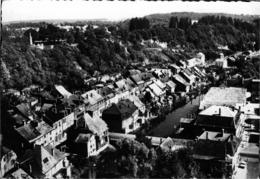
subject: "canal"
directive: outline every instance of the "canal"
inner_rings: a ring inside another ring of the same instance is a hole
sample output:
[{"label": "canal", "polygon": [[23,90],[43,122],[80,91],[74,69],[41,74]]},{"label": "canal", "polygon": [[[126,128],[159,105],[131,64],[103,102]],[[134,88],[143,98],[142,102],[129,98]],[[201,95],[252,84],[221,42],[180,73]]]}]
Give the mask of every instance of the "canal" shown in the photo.
[{"label": "canal", "polygon": [[167,137],[172,135],[175,131],[179,124],[180,118],[185,117],[187,117],[197,111],[199,107],[199,104],[203,97],[203,95],[199,95],[201,96],[198,96],[194,99],[185,105],[175,110],[167,115],[165,120],[161,122],[158,126],[154,127],[155,128],[151,130],[151,134],[149,135],[160,137]]}]

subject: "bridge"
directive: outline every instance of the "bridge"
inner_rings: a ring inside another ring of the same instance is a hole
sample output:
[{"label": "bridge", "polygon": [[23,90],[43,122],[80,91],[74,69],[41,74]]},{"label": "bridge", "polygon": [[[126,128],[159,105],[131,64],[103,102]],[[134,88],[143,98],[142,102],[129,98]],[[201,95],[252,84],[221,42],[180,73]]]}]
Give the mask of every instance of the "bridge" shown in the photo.
[{"label": "bridge", "polygon": [[[112,141],[116,142],[126,138],[129,139],[134,140],[136,139],[136,135],[132,134],[128,134],[120,133],[109,132],[109,137],[110,141]],[[145,136],[149,139],[151,139],[151,142],[153,146],[159,146],[166,138],[159,137],[149,136]]]}]

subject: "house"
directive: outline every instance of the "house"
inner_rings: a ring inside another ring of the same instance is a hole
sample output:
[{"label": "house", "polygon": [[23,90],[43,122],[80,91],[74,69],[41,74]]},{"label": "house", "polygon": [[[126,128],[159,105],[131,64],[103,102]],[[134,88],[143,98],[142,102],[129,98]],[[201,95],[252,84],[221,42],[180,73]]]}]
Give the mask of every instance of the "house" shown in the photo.
[{"label": "house", "polygon": [[23,139],[19,141],[22,143],[32,144],[31,145],[31,146],[38,145],[47,145],[51,143],[53,143],[53,141],[55,138],[53,136],[54,132],[52,127],[50,125],[43,121],[39,122],[35,121],[31,121],[31,122],[17,128],[15,128],[15,130]]},{"label": "house", "polygon": [[146,122],[146,121],[149,117],[150,115],[149,111],[146,110],[146,107],[142,101],[136,96],[132,96],[132,97],[128,99],[133,102],[135,106],[139,109],[139,114],[141,120],[142,118],[142,124]]},{"label": "house", "polygon": [[247,131],[254,132],[258,132],[259,130],[259,126],[260,116],[259,114],[260,104],[256,103],[247,103],[246,105],[244,104],[237,104],[236,107],[237,111],[238,109],[238,114],[236,117],[236,136],[239,138],[241,138],[244,132]]},{"label": "house", "polygon": [[23,169],[28,172],[28,174],[32,176],[34,178],[58,178],[71,177],[71,166],[67,158],[69,154],[59,151],[58,149],[54,148],[51,146],[46,146],[36,145],[34,149],[30,158],[26,162],[25,160],[26,165],[23,165]]},{"label": "house", "polygon": [[15,152],[4,146],[1,146],[1,164],[0,177],[3,178],[7,172],[8,172],[15,167],[17,158],[17,156]]},{"label": "house", "polygon": [[139,111],[137,107],[133,102],[128,99],[122,99],[124,100],[120,100],[117,104],[112,104],[112,106],[107,109],[104,110],[102,115],[102,119],[108,124],[109,131],[114,132],[128,133],[133,131],[137,129],[141,126],[142,122],[142,121],[139,116]]},{"label": "house", "polygon": [[187,69],[183,70],[179,73],[179,74],[182,78],[186,80],[191,86],[195,86],[196,78],[197,77],[193,74]]},{"label": "house", "polygon": [[76,120],[75,126],[69,133],[68,145],[71,152],[86,157],[95,156],[99,154],[101,152],[106,149],[109,144],[108,129],[107,124],[103,120],[98,117],[93,117],[91,116],[87,113],[85,113],[83,117],[77,121]]},{"label": "house", "polygon": [[226,161],[226,156],[227,154],[232,155],[232,150],[231,143],[232,142],[228,141],[229,135],[230,134],[225,135],[225,134],[210,132],[211,131],[205,131],[194,144],[194,151],[193,158],[198,161],[205,164],[210,166],[214,163],[216,166]]},{"label": "house", "polygon": [[232,163],[233,173],[232,178],[234,179],[238,179],[257,178],[259,175],[260,170],[259,167],[260,162],[259,161],[259,145],[252,143],[245,142],[241,142],[233,158]]},{"label": "house", "polygon": [[75,148],[77,151],[75,152],[79,155],[88,157],[93,156],[95,155],[96,151],[96,142],[95,135],[90,133],[84,134],[86,133],[80,133],[76,139],[75,142]]},{"label": "house", "polygon": [[225,106],[217,106],[213,105],[215,106],[210,106],[210,107],[200,112],[197,118],[196,124],[201,127],[207,129],[214,131],[219,131],[223,129],[224,129],[232,133],[236,132],[235,131],[235,119],[237,112],[237,111]]},{"label": "house", "polygon": [[227,68],[228,67],[227,62],[227,57],[226,59],[222,53],[221,52],[220,56],[221,57],[215,60],[215,65],[222,68]]},{"label": "house", "polygon": [[188,60],[187,61],[188,64],[187,65],[188,67],[201,66],[201,67],[205,66],[205,56],[204,54],[200,52],[201,53],[198,53],[196,57]]},{"label": "house", "polygon": [[163,91],[167,90],[166,89],[166,84],[161,81],[161,80],[156,79],[152,81],[154,82],[152,83],[154,83]]},{"label": "house", "polygon": [[141,74],[134,74],[136,75],[131,75],[130,78],[138,87],[140,89],[142,89],[144,87],[144,83],[145,83],[142,79]]},{"label": "house", "polygon": [[169,80],[170,81],[166,82],[166,87],[170,93],[174,93],[175,91],[176,85],[173,81]]},{"label": "house", "polygon": [[73,110],[67,106],[62,104],[57,105],[55,104],[54,106],[44,113],[43,117],[44,121],[50,125],[53,129],[53,130],[49,136],[50,141],[52,146],[56,146],[66,141],[67,139],[67,132],[66,134],[67,129],[73,126],[75,119],[75,115]]},{"label": "house", "polygon": [[227,87],[211,87],[204,97],[200,104],[199,110],[205,109],[213,105],[219,105],[219,106],[223,105],[230,106],[234,106],[238,103],[246,104],[247,96],[248,95],[247,91],[245,88]]},{"label": "house", "polygon": [[173,75],[178,74],[181,70],[181,68],[175,64],[169,64],[168,68],[171,70]]},{"label": "house", "polygon": [[147,86],[145,90],[149,92],[150,92],[151,96],[152,96],[154,101],[158,101],[158,102],[162,101],[166,93],[166,91],[164,91],[157,85],[155,84],[157,83],[153,83]]},{"label": "house", "polygon": [[101,110],[105,108],[106,106],[105,100],[106,101],[98,92],[98,90],[91,90],[81,95],[84,99],[84,101],[86,105],[86,111],[88,111],[92,113],[91,115],[95,115],[100,116],[101,114]]},{"label": "house", "polygon": [[189,92],[190,88],[191,85],[181,76],[179,74],[175,74],[172,78],[173,82],[177,85],[175,89],[175,91],[178,91]]}]

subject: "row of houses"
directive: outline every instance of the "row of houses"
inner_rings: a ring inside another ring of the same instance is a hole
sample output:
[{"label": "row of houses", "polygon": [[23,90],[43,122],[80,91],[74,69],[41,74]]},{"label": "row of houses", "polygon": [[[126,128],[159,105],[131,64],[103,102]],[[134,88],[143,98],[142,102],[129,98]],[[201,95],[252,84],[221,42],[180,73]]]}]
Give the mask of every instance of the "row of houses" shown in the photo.
[{"label": "row of houses", "polygon": [[[68,91],[61,85],[56,85],[44,88],[33,86],[26,88],[22,91],[10,90],[5,93],[20,102],[12,104],[8,109],[7,123],[10,128],[10,147],[12,152],[8,152],[0,156],[3,158],[13,152],[17,157],[14,159],[9,158],[1,162],[2,170],[1,176],[24,175],[28,175],[28,177],[71,177],[71,165],[67,158],[71,154],[75,154],[81,156],[88,157],[97,155],[109,146],[109,142],[108,131],[124,133],[129,133],[134,131],[141,127],[145,122],[151,118],[152,114],[142,100],[145,93],[150,93],[153,102],[161,105],[165,104],[166,92],[170,94],[179,93],[187,93],[196,88],[203,82],[206,76],[202,69],[195,67],[189,68],[175,64],[170,64],[163,68],[157,66],[148,70],[141,70],[135,69],[129,70],[129,74],[124,78],[120,75],[114,75],[113,81],[111,76],[107,77],[104,76],[93,79],[95,82],[91,90],[84,92],[76,92],[72,93]],[[8,167],[9,162],[13,164]]]}]

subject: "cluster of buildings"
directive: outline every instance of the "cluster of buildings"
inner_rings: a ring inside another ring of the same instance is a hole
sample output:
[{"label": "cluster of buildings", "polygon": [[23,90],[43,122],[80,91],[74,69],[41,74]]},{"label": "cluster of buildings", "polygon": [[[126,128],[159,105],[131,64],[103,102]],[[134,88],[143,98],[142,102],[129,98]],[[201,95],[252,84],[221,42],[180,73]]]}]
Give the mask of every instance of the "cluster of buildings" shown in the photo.
[{"label": "cluster of buildings", "polygon": [[[211,87],[200,103],[198,115],[190,118],[181,118],[180,123],[180,127],[175,137],[183,140],[184,141],[193,141],[194,151],[193,157],[203,165],[206,170],[210,171],[212,164],[219,167],[226,168],[231,172],[232,178],[257,178],[260,170],[259,167],[259,140],[260,132],[259,128],[260,114],[259,112],[260,106],[259,102],[252,102],[250,93],[245,88],[229,87]],[[177,145],[173,143],[172,146]]]},{"label": "cluster of buildings", "polygon": [[[152,113],[147,103],[159,106],[165,106],[172,99],[168,96],[177,95],[184,95],[199,87],[206,80],[206,76],[205,72],[197,67],[187,67],[182,64],[169,64],[164,67],[154,67],[150,69],[130,69],[124,78],[121,74],[111,75],[105,75],[97,77],[93,77],[85,81],[86,85],[91,85],[92,89],[85,92],[78,92],[71,93],[61,85],[53,85],[43,88],[36,86],[31,86],[20,91],[14,90],[9,90],[5,91],[5,97],[8,101],[5,121],[6,127],[4,142],[7,146],[2,146],[1,159],[1,177],[21,176],[36,177],[71,177],[72,173],[71,171],[72,165],[68,158],[72,154],[84,157],[97,156],[109,146],[109,132],[127,133],[131,133],[137,130],[152,117],[156,116],[156,113]],[[150,96],[150,100],[146,101],[144,96]]]}]

